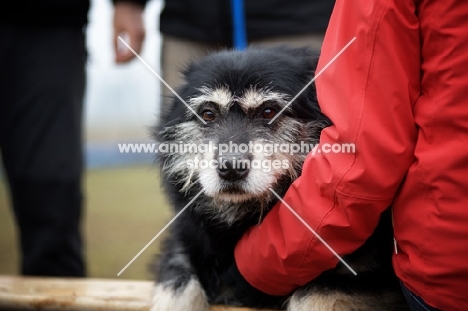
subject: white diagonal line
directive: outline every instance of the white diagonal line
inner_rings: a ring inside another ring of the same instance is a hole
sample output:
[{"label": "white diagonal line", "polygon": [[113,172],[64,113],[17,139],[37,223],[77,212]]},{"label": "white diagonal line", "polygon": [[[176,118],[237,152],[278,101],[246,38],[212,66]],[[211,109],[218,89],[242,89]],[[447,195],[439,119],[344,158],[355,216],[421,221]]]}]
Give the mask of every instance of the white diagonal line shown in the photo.
[{"label": "white diagonal line", "polygon": [[311,81],[298,92],[299,93],[289,101],[280,111],[275,117],[270,120],[268,124],[270,124],[279,117],[298,96],[303,93],[303,91],[307,89],[324,71],[342,54],[356,39],[356,37],[353,37],[346,45],[346,46],[341,49],[321,70],[317,73],[316,73]]},{"label": "white diagonal line", "polygon": [[201,194],[204,191],[202,190],[194,196],[186,205],[183,209],[174,216],[156,235],[151,241],[147,243],[145,247],[136,255],[134,257],[117,275],[118,276],[127,269],[129,265],[133,263],[143,252],[147,248],[175,221]]},{"label": "white diagonal line", "polygon": [[119,35],[118,38],[135,56],[153,73],[170,91],[180,100],[186,105],[189,110],[205,124],[206,124],[206,121],[200,116],[195,112],[191,106],[187,104],[187,102],[180,97],[174,89],[163,80],[161,76],[156,73],[144,60],[144,59],[137,54],[130,46],[130,45],[125,42]]},{"label": "white diagonal line", "polygon": [[357,274],[354,269],[353,269],[343,260],[341,256],[339,256],[323,238],[304,221],[287,203],[271,188],[270,189],[270,190],[287,208],[295,215],[297,219],[302,222],[302,224],[306,226],[330,251],[349,269],[354,275],[358,275]]}]

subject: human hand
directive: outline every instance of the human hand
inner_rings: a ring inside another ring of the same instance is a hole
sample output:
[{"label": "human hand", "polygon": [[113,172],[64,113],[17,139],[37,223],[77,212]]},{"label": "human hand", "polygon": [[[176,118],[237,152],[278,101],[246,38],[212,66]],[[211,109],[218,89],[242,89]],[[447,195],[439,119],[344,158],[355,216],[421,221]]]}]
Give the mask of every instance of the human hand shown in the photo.
[{"label": "human hand", "polygon": [[[142,16],[144,8],[143,6],[135,3],[122,1],[115,4],[113,25],[114,29],[114,35],[113,42],[114,40],[115,62],[118,63],[124,63],[129,61],[136,56],[126,47],[122,43],[118,38],[120,36],[125,40],[136,53],[140,53],[145,35],[145,30]],[[121,36],[126,35],[126,38]]]}]

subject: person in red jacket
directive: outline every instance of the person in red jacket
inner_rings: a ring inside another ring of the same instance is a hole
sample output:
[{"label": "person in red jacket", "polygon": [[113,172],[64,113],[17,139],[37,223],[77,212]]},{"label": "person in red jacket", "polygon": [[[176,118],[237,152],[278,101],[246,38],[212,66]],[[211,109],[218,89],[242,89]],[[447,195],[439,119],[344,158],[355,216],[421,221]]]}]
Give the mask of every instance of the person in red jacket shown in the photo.
[{"label": "person in red jacket", "polygon": [[[435,308],[446,310],[468,310],[468,119],[468,2],[461,0],[432,1],[428,0],[375,1],[359,0],[351,1],[337,0],[323,46],[317,73],[353,38],[357,38],[316,81],[318,98],[323,111],[335,124],[322,131],[320,143],[355,143],[357,153],[311,153],[304,163],[302,176],[296,180],[283,199],[340,255],[348,254],[358,248],[373,231],[383,210],[392,205],[397,252],[393,256],[394,267],[409,300],[415,299],[428,310]],[[261,291],[273,295],[284,295],[315,278],[322,272],[335,266],[339,260],[280,202],[266,217],[262,224],[250,229],[238,243],[235,252],[237,267],[246,280]]]}]

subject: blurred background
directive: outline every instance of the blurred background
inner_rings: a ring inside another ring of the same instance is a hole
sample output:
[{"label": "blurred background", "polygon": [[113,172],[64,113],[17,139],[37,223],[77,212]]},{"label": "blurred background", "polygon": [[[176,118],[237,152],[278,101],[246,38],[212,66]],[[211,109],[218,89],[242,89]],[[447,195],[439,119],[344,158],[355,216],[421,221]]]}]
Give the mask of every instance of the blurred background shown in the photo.
[{"label": "blurred background", "polygon": [[[87,83],[84,103],[85,113],[85,149],[86,169],[83,188],[85,196],[83,227],[88,277],[97,278],[116,278],[119,272],[160,230],[171,218],[171,212],[161,190],[159,171],[153,163],[155,154],[143,153],[119,153],[118,143],[151,143],[150,128],[157,123],[160,108],[167,109],[168,105],[160,105],[161,96],[173,95],[165,88],[160,88],[160,80],[138,59],[116,66],[113,48],[113,6],[111,0],[91,0],[87,30]],[[178,70],[189,62],[226,46],[241,49],[252,43],[267,46],[284,44],[292,46],[304,46],[319,51],[334,3],[334,0],[277,0],[273,1],[253,0],[208,0],[202,1],[180,0],[165,1],[163,10],[163,0],[152,0],[147,3],[144,15],[146,35],[140,55],[157,73],[164,71],[164,79],[174,88],[182,83]],[[51,186],[40,179],[53,170],[42,164],[56,160],[51,154],[70,153],[66,167],[73,172],[73,145],[69,137],[78,137],[59,131],[65,127],[73,128],[74,122],[63,121],[74,112],[55,118],[68,126],[57,127],[52,134],[65,138],[56,150],[36,138],[28,150],[27,155],[38,146],[46,150],[45,160],[35,154],[38,174],[35,181],[19,178],[15,181],[16,199],[28,202],[21,205],[25,227],[32,232],[27,238],[33,242],[23,244],[44,250],[54,240],[51,236],[37,233],[38,223],[51,225],[46,221],[59,219],[57,228],[64,223],[63,219],[74,220],[73,204],[66,203],[66,214],[59,204],[52,203],[65,183]],[[35,78],[22,84],[22,79],[31,72],[20,70],[28,58],[20,58],[17,54],[31,54],[30,59],[46,65],[47,71],[52,64],[59,69],[44,81],[54,80],[54,89],[69,93],[62,85],[71,86],[79,85],[62,79],[67,73],[66,67],[78,63],[67,61],[64,65],[57,60],[73,56],[75,51],[83,59],[81,45],[71,45],[72,50],[55,49],[54,62],[48,63],[51,54],[50,43],[65,44],[70,37],[69,33],[51,41],[44,41],[32,27],[25,34],[33,33],[32,37],[20,37],[24,32],[16,32],[8,38],[16,38],[19,44],[18,50],[4,49],[16,53],[9,58],[18,60],[19,67],[12,66],[10,71],[2,69],[2,81],[6,86],[11,81],[14,98],[21,97],[42,80]],[[16,274],[20,273],[19,238],[12,213],[11,202],[5,176],[0,167],[0,274]],[[76,0],[76,7],[59,0],[30,1],[26,8],[19,2],[10,1],[16,11],[0,11],[0,20],[20,24],[46,19],[56,10],[61,13],[55,17],[64,24],[79,11],[79,4],[88,1]],[[50,113],[40,105],[44,103],[57,103],[48,96],[57,94],[43,87],[40,94],[47,94],[46,100],[34,95],[26,108],[20,105],[4,106],[19,111],[23,119],[9,119],[7,130],[18,125],[25,131],[21,139],[15,139],[17,133],[7,132],[4,136],[21,145],[37,132],[43,132],[41,126],[37,131],[24,115],[32,115],[32,121],[37,119],[37,111],[46,111],[48,117],[57,115],[55,110]],[[134,29],[139,27],[143,0],[117,1],[117,31],[129,33],[132,44],[140,41]],[[121,274],[120,278],[135,279],[150,279],[149,265],[159,248],[161,236]],[[8,157],[21,171],[31,169],[18,160],[18,153],[10,152]],[[67,252],[68,247],[55,247],[54,259],[62,258],[61,251]],[[67,195],[62,198],[74,203],[76,212],[80,206],[72,196]],[[22,43],[39,42],[31,45],[34,49],[24,48]],[[52,217],[43,211],[56,208]],[[46,128],[50,125],[47,118],[40,125]],[[36,258],[28,261],[34,265],[42,262]],[[43,78],[44,68],[35,71]],[[122,61],[122,50],[117,58]],[[80,62],[78,72],[83,73]],[[7,57],[3,64],[10,64]],[[53,261],[47,258],[46,265]],[[164,44],[160,33],[164,33]],[[36,51],[42,51],[40,58]]]},{"label": "blurred background", "polygon": [[[88,276],[92,277],[105,278],[115,278],[120,270],[143,248],[169,220],[171,214],[160,190],[158,169],[153,165],[153,154],[119,154],[117,143],[151,141],[149,127],[156,123],[160,95],[159,80],[138,59],[123,65],[115,65],[112,43],[112,3],[108,0],[92,0],[87,31],[88,62],[87,71],[88,76],[85,106],[86,156],[87,167],[84,187],[86,198],[83,233],[85,234]],[[19,274],[18,237],[15,228],[4,174],[0,168],[0,274]],[[163,2],[159,0],[149,1],[145,11],[146,38],[141,55],[155,71],[159,73],[159,63],[161,39],[158,29],[158,17]],[[151,279],[147,266],[158,249],[159,238],[118,278]]]}]

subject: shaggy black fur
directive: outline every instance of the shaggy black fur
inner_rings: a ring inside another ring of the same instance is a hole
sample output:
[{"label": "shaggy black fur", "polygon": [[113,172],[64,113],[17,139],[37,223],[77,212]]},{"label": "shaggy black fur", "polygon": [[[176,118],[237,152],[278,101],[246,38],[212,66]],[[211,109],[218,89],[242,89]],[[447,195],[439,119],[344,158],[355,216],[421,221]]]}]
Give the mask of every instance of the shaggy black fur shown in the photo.
[{"label": "shaggy black fur", "polygon": [[[240,143],[262,139],[269,142],[280,143],[317,142],[321,129],[331,123],[320,111],[313,84],[300,95],[282,115],[270,125],[262,113],[267,109],[273,109],[276,113],[312,79],[318,57],[308,49],[274,48],[252,48],[244,52],[226,51],[211,55],[199,62],[189,66],[185,73],[186,82],[177,92],[200,115],[209,110],[216,117],[205,125],[176,97],[168,114],[163,117],[162,126],[155,130],[155,136],[160,143],[183,141],[197,143],[213,142],[217,144],[232,141]],[[191,279],[199,281],[210,303],[224,303],[254,307],[282,308],[286,306],[288,297],[271,297],[252,288],[240,278],[233,264],[233,250],[236,243],[246,230],[260,221],[277,200],[266,189],[271,187],[282,196],[299,172],[305,154],[290,156],[271,155],[291,162],[290,168],[275,174],[275,181],[260,189],[247,185],[245,180],[225,180],[220,177],[212,182],[222,184],[218,197],[204,191],[170,227],[170,234],[163,243],[161,255],[156,266],[157,282],[177,296]],[[298,301],[309,295],[326,295],[340,293],[357,296],[368,310],[404,310],[397,279],[391,265],[392,241],[392,230],[389,212],[385,212],[375,232],[360,249],[343,258],[359,272],[356,277],[341,265],[328,271],[294,293]],[[194,153],[184,155],[167,153],[160,156],[164,188],[175,212],[179,212],[200,191],[209,187],[208,182],[202,182],[200,176],[206,172],[195,169],[191,170],[182,165],[184,161],[193,159]],[[285,101],[269,100],[251,109],[239,104],[246,90],[266,91],[287,96]],[[220,107],[219,103],[209,101],[201,104],[193,99],[200,98],[203,89],[227,89],[232,96],[232,101],[227,108]],[[229,202],[229,194],[236,192],[242,198]],[[246,178],[256,178],[253,170]],[[219,158],[216,152],[210,157]],[[248,160],[255,156],[248,154]]]}]

